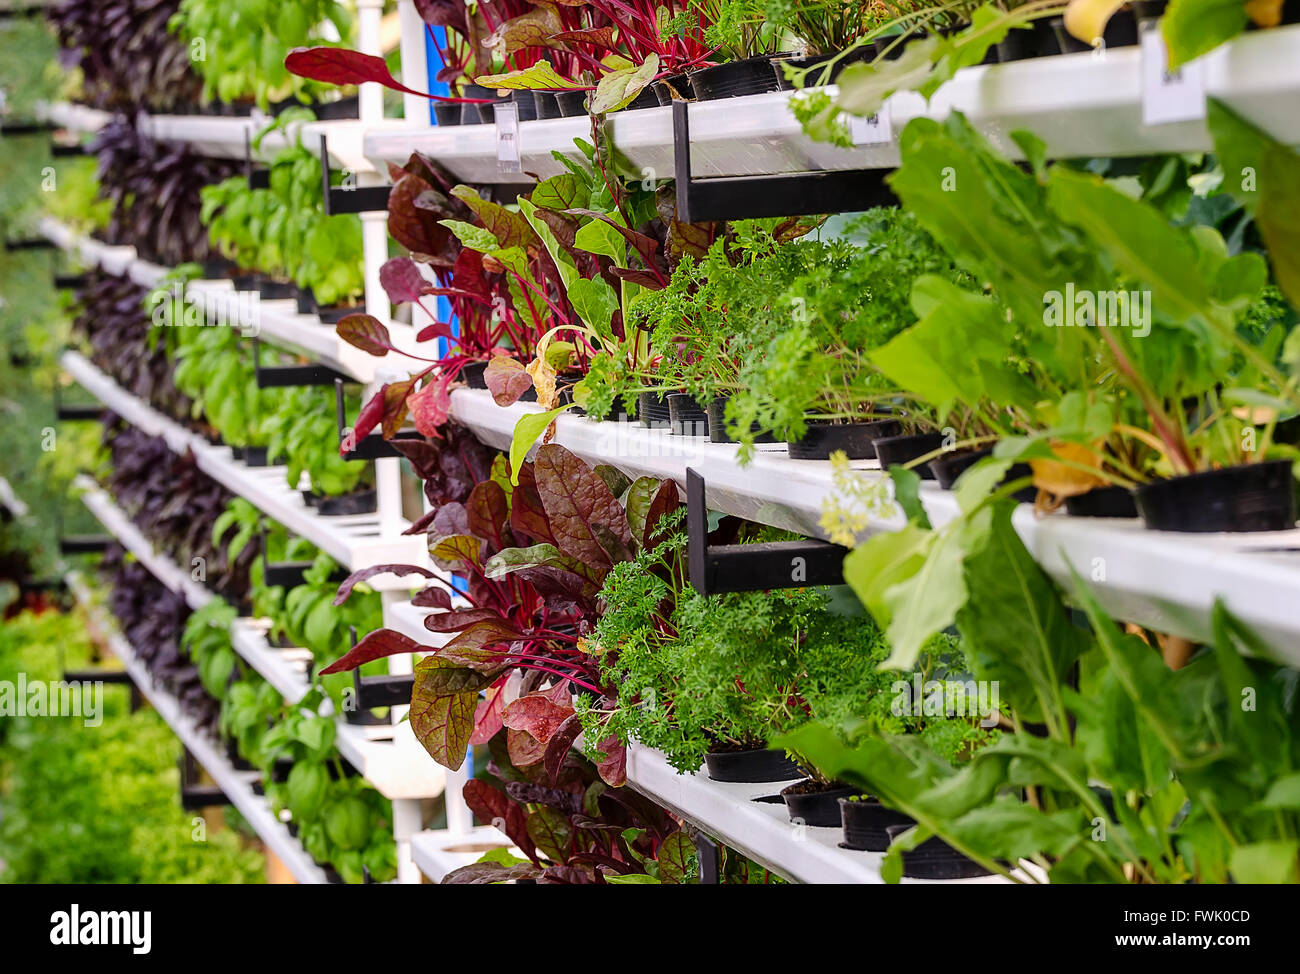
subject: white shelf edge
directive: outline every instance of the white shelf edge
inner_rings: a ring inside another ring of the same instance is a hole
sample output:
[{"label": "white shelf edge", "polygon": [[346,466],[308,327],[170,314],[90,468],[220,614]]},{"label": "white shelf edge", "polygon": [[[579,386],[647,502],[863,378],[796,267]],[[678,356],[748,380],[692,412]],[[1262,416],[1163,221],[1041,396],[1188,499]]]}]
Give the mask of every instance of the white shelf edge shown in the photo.
[{"label": "white shelf edge", "polygon": [[81,500],[108,532],[114,536],[167,589],[183,597],[191,610],[199,610],[212,601],[215,596],[202,585],[195,581],[170,557],[157,551],[110,495],[86,475],[78,475],[73,485],[82,490]]},{"label": "white shelf edge", "polygon": [[476,826],[465,832],[458,832],[450,830],[426,830],[415,834],[411,840],[412,858],[422,874],[434,883],[441,883],[447,874],[456,869],[476,862],[487,852],[496,849],[505,849],[522,859],[522,853],[494,826]]},{"label": "white shelf edge", "polygon": [[99,618],[111,648],[144,696],[254,829],[269,849],[281,860],[301,884],[325,884],[327,880],[324,872],[276,816],[264,796],[257,795],[252,788],[253,773],[237,771],[209,736],[198,728],[173,696],[163,688],[155,686],[148,670],[138,658],[133,648],[110,621],[94,605],[84,584],[73,574],[68,577],[69,586],[83,606]]}]

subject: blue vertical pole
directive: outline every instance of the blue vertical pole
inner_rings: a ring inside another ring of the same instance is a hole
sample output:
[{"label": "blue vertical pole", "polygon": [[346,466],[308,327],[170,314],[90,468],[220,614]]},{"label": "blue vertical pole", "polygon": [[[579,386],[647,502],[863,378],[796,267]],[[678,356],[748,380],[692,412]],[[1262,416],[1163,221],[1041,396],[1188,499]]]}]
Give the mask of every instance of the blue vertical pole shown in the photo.
[{"label": "blue vertical pole", "polygon": [[[446,45],[446,35],[444,27],[434,27],[425,31],[425,40],[428,92],[444,96],[450,94],[449,83],[436,80],[436,74],[444,67],[441,51]],[[452,314],[449,300],[444,297],[439,297],[436,304],[437,312],[441,320],[449,322],[452,333],[458,334],[458,323]],[[438,353],[440,357],[446,354],[449,350],[445,339],[438,339]],[[433,110],[434,101],[429,101],[430,123],[436,126],[437,122]]]}]

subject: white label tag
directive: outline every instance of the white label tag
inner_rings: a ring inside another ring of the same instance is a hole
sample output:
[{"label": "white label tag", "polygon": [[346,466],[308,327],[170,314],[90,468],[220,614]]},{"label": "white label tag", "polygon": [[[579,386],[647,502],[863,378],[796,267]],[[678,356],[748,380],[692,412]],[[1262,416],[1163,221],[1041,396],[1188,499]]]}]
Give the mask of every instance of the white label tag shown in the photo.
[{"label": "white label tag", "polygon": [[1203,65],[1200,59],[1194,60],[1171,72],[1167,68],[1167,49],[1157,21],[1144,21],[1141,30],[1141,69],[1143,124],[1148,125],[1204,119],[1206,114]]},{"label": "white label tag", "polygon": [[519,141],[519,125],[517,104],[510,102],[504,102],[494,105],[494,117],[496,133],[497,155],[499,170],[504,173],[521,173],[521,157]]},{"label": "white label tag", "polygon": [[892,130],[888,104],[883,104],[876,114],[868,117],[847,115],[850,136],[854,145],[872,145],[892,142]]}]

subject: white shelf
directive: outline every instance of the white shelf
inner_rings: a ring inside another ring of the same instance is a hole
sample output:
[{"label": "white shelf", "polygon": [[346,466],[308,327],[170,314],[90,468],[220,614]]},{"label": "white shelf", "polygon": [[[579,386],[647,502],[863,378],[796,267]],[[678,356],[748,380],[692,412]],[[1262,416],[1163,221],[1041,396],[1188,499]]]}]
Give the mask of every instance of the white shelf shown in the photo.
[{"label": "white shelf", "polygon": [[336,746],[341,754],[384,796],[392,800],[432,798],[442,794],[445,788],[445,772],[424,749],[416,739],[408,721],[397,724],[364,725],[350,724],[340,718],[337,723]]},{"label": "white shelf", "polygon": [[[1210,614],[1215,598],[1223,598],[1229,610],[1256,630],[1283,662],[1300,666],[1300,616],[1293,610],[1300,593],[1300,530],[1243,534],[1184,534],[1146,530],[1139,520],[1076,518],[1061,513],[1038,517],[1030,505],[1021,504],[1013,522],[1027,548],[1050,575],[1068,589],[1073,585],[1070,565],[1085,578],[1095,579],[1100,566],[1106,579],[1090,583],[1103,606],[1117,618],[1202,641],[1210,639]],[[815,537],[826,537],[819,522],[824,499],[834,491],[828,462],[791,460],[782,446],[761,448],[748,468],[739,466],[736,446],[613,422],[596,423],[580,416],[560,415],[554,440],[589,463],[610,463],[630,475],[672,479],[684,486],[686,468],[693,468],[705,478],[709,508]],[[495,447],[506,448],[518,417],[541,409],[532,403],[499,408],[485,390],[459,390],[452,393],[452,417]],[[920,494],[931,521],[938,527],[958,515],[955,495],[927,481]],[[872,525],[874,530],[898,529],[901,516]],[[876,460],[854,462],[858,470],[879,471]]]},{"label": "white shelf", "polygon": [[84,585],[74,575],[69,577],[69,585],[81,603],[101,620],[110,648],[122,663],[136,685],[185,746],[259,835],[267,847],[281,860],[300,883],[325,884],[327,880],[324,872],[276,816],[267,800],[253,791],[252,783],[257,777],[256,773],[236,771],[221,749],[206,732],[198,728],[176,699],[164,689],[155,685],[148,670],[127,641],[93,604]]},{"label": "white shelf", "polygon": [[81,499],[109,533],[115,537],[158,581],[175,594],[182,596],[191,609],[199,610],[213,600],[213,594],[196,581],[167,555],[159,553],[107,492],[100,488],[88,476],[80,475],[74,480],[74,486],[83,491]]},{"label": "white shelf", "polygon": [[275,688],[288,703],[298,703],[310,689],[306,676],[306,666],[312,659],[311,651],[299,648],[278,648],[270,645],[266,637],[272,623],[266,619],[239,618],[231,625],[230,634],[233,648],[259,675]]},{"label": "white shelf", "polygon": [[[690,109],[693,176],[698,177],[763,174],[826,169],[893,168],[899,164],[898,135],[912,117],[944,118],[954,109],[962,111],[1001,151],[1015,158],[1022,156],[1009,134],[1025,128],[1046,141],[1048,158],[1114,156],[1211,150],[1212,146],[1203,120],[1147,127],[1142,121],[1139,48],[1113,48],[1100,56],[1084,53],[963,69],[928,102],[914,91],[895,94],[887,102],[894,139],[889,143],[844,150],[807,139],[788,107],[791,91],[696,103]],[[1247,33],[1205,56],[1206,95],[1218,98],[1286,143],[1300,143],[1300,26]],[[366,132],[365,153],[376,163],[404,163],[412,150],[428,154],[468,183],[517,183],[520,175],[502,173],[497,165],[494,126],[480,125]],[[664,107],[611,114],[612,141],[637,169],[650,170],[652,178],[669,179],[674,173],[671,109]],[[555,150],[580,160],[573,137],[592,138],[586,117],[521,122],[518,128],[523,170],[547,177],[563,170],[550,154]]]},{"label": "white shelf", "polygon": [[412,856],[416,865],[423,874],[434,883],[440,883],[447,874],[456,869],[477,862],[485,853],[498,849],[506,849],[522,859],[521,854],[503,834],[493,826],[476,826],[466,832],[457,832],[450,830],[428,830],[415,834],[411,840]]},{"label": "white shelf", "polygon": [[[188,282],[188,291],[202,295],[207,321],[225,322],[239,328],[245,338],[258,337],[291,351],[311,358],[362,383],[373,383],[382,371],[382,361],[339,339],[335,326],[323,323],[318,315],[299,314],[293,300],[263,300],[254,292],[237,292],[230,280],[199,280]],[[53,218],[44,218],[40,224],[40,232],[62,249],[77,254],[82,262],[120,276],[128,276],[142,287],[155,288],[171,270],[139,258],[133,248],[111,246],[76,232]],[[419,354],[414,327],[389,321],[387,325],[395,348]]]},{"label": "white shelf", "polygon": [[[139,429],[164,439],[177,454],[192,451],[200,469],[297,535],[307,539],[351,571],[379,564],[427,564],[428,556],[423,537],[399,535],[406,523],[400,523],[388,538],[382,535],[378,514],[326,517],[307,505],[298,490],[288,487],[284,466],[252,467],[234,460],[230,448],[214,446],[164,416],[122,388],[77,352],[67,351],[60,360],[64,368],[97,399]],[[413,577],[400,578],[382,574],[369,582],[376,589],[408,590],[417,580]]]},{"label": "white shelf", "polygon": [[[880,866],[885,854],[841,849],[842,832],[837,828],[798,826],[790,822],[785,802],[778,797],[781,789],[792,782],[775,782],[751,784],[712,781],[705,773],[679,774],[659,751],[632,744],[627,754],[627,783],[641,793],[751,859],[787,879],[800,883],[881,884]],[[997,875],[970,879],[942,881],[903,879],[901,883],[919,885],[1000,884],[1008,881]],[[777,801],[756,800],[777,795]]]},{"label": "white shelf", "polygon": [[98,133],[113,117],[111,112],[67,102],[39,102],[35,105],[34,114],[39,120],[46,121],[70,131],[88,134]]}]

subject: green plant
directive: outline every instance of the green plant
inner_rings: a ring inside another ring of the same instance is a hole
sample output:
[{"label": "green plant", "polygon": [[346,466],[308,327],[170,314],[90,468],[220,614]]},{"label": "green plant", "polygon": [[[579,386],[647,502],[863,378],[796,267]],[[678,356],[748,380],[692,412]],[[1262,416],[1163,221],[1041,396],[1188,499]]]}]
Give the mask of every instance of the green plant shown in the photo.
[{"label": "green plant", "polygon": [[[327,496],[344,495],[373,483],[373,466],[365,462],[345,460],[338,451],[339,438],[333,393],[321,387],[302,386],[290,388],[283,393],[281,406],[266,421],[268,456],[273,462],[283,460],[287,467],[286,479],[290,487],[298,489],[303,473],[309,477],[312,491]],[[349,395],[345,404],[346,415],[355,415],[360,406],[359,400]]]}]

